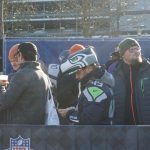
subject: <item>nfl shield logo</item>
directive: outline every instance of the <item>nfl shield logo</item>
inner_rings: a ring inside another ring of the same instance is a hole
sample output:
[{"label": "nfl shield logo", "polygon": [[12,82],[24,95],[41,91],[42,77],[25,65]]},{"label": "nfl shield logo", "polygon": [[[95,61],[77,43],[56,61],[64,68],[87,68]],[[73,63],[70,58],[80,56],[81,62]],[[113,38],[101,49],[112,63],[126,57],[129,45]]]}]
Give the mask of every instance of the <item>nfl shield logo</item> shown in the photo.
[{"label": "nfl shield logo", "polygon": [[30,150],[30,138],[26,139],[23,139],[20,135],[19,137],[14,139],[12,138],[10,138],[10,150]]}]

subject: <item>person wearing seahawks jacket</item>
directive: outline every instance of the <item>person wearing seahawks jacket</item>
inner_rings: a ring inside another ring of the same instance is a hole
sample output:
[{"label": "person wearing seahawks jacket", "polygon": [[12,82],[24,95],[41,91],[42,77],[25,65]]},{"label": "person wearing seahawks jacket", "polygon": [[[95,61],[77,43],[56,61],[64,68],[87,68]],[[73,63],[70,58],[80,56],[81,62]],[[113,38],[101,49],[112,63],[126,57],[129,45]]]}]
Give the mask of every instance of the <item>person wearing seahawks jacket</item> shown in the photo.
[{"label": "person wearing seahawks jacket", "polygon": [[114,86],[114,80],[112,75],[110,74],[99,65],[97,57],[93,49],[94,48],[89,47],[73,54],[63,63],[62,63],[60,67],[62,72],[64,73],[65,72],[69,74],[75,73],[76,79],[80,80],[81,86],[81,94],[80,94],[76,108],[72,107],[69,107],[65,109],[59,109],[58,111],[62,117],[63,117],[67,118],[70,122],[74,124],[89,125],[110,124],[112,124],[112,120],[114,111],[114,102],[113,97],[112,86]]}]

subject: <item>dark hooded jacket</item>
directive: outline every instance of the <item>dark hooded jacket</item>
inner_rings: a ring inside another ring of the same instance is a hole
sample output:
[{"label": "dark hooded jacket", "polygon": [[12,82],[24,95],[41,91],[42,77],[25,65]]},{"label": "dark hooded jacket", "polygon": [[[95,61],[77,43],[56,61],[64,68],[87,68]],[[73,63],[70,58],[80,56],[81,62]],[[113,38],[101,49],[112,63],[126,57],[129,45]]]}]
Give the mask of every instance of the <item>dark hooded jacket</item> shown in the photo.
[{"label": "dark hooded jacket", "polygon": [[[126,72],[123,68],[124,68],[124,63],[121,59],[117,64],[112,73],[113,73],[115,79],[114,96],[116,106],[115,110],[115,114],[114,121],[115,119],[115,124],[123,125],[126,124],[130,124],[128,121],[130,116],[128,116],[130,107],[133,107],[132,108],[132,111],[134,111],[135,119],[136,119],[134,124],[145,125],[150,125],[150,62],[146,60],[143,60],[143,61],[138,67],[136,70],[136,75],[130,79],[127,77]],[[132,95],[131,91],[129,92],[129,87],[133,88],[132,90],[134,94],[133,94],[132,98],[131,95]],[[130,82],[129,84],[128,86],[127,82]],[[130,106],[129,105],[129,100],[130,102]],[[127,95],[128,92],[129,94]]]}]

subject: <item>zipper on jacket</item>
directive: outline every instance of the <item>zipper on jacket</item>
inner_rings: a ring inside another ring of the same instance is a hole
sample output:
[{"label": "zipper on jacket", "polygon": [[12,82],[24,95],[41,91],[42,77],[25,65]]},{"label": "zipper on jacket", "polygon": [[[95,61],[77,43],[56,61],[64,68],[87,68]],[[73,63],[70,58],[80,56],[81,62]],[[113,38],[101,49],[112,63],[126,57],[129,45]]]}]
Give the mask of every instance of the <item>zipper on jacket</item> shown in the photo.
[{"label": "zipper on jacket", "polygon": [[134,108],[133,95],[134,92],[133,87],[132,75],[132,71],[131,66],[129,66],[130,72],[130,90],[131,88],[130,102],[131,108],[133,119],[134,124],[136,125],[135,113]]}]

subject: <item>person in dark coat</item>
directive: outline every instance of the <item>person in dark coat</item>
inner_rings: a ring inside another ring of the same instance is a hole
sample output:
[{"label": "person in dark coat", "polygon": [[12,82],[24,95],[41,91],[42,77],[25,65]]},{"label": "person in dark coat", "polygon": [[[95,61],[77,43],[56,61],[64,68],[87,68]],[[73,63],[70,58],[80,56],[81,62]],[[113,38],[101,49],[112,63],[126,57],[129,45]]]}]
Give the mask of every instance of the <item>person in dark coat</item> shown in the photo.
[{"label": "person in dark coat", "polygon": [[78,99],[78,103],[76,107],[70,107],[63,109],[59,109],[58,111],[62,117],[66,118],[69,122],[74,124],[89,125],[111,124],[112,124],[112,121],[114,109],[114,105],[112,87],[114,85],[114,81],[113,76],[104,69],[99,65],[97,57],[93,49],[94,48],[89,47],[71,55],[65,62],[61,64],[60,68],[61,68],[62,73],[75,74],[76,79],[80,81],[81,83],[81,93]]},{"label": "person in dark coat", "polygon": [[[57,100],[59,104],[59,108],[64,108],[68,107],[72,105],[76,105],[78,97],[78,79],[77,81],[74,74],[73,74],[69,76],[68,74],[64,73],[63,73],[60,71],[59,71],[57,79]],[[74,53],[83,49],[85,49],[85,47],[83,45],[79,44],[74,44],[68,51],[68,56],[72,55]],[[60,62],[61,65],[65,59],[64,57]],[[60,57],[62,56],[61,54]],[[67,56],[66,57],[67,59]]]},{"label": "person in dark coat", "polygon": [[[57,97],[58,107],[63,109],[64,108],[72,106],[75,106],[77,103],[79,91],[78,88],[79,81],[75,78],[75,74],[69,75],[65,73],[63,73],[62,74],[61,69],[58,74],[57,81]],[[60,64],[63,63],[64,59],[65,61],[67,57],[85,48],[83,45],[79,44],[73,44],[68,51],[64,51],[62,55],[61,53],[59,57],[60,63]],[[61,124],[68,124],[68,120],[67,122],[66,119],[60,117],[61,119]]]},{"label": "person in dark coat", "polygon": [[113,70],[112,73],[115,79],[114,96],[116,104],[116,109],[114,120],[115,120],[115,124],[120,125],[150,125],[150,62],[143,57],[142,56],[141,51],[141,47],[137,40],[136,40],[132,38],[126,38],[120,42],[118,46],[120,55],[121,56],[121,60],[119,60],[117,64]]},{"label": "person in dark coat", "polygon": [[37,61],[38,51],[36,45],[30,42],[27,42],[19,44],[16,56],[17,59],[20,64],[20,68],[19,69],[10,80],[9,85],[7,89],[4,88],[3,83],[4,82],[0,81],[1,86],[0,87],[0,115],[2,110],[3,112],[7,111],[7,116],[3,115],[3,119],[0,120],[0,123],[11,124],[44,124],[45,122],[45,110],[47,98],[47,94],[50,87],[47,76],[42,70],[38,62]]}]

